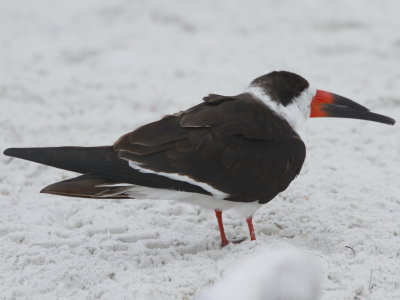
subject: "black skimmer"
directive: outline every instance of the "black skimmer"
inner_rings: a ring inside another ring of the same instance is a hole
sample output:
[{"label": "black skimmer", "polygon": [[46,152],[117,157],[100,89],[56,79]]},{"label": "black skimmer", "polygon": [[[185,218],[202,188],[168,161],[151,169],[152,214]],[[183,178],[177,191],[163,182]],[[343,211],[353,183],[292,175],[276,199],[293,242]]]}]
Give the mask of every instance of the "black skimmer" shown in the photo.
[{"label": "black skimmer", "polygon": [[296,74],[285,71],[276,71],[256,78],[243,93],[233,96],[225,96],[213,94],[203,98],[203,102],[185,111],[166,116],[159,120],[142,126],[118,139],[112,146],[88,147],[12,148],[5,150],[5,155],[19,158],[83,174],[77,177],[46,186],[41,192],[66,196],[96,198],[128,198],[181,200],[214,209],[218,223],[222,246],[228,244],[222,221],[222,211],[235,207],[247,221],[251,241],[256,239],[251,217],[260,206],[267,203],[286,188],[299,173],[306,155],[306,148],[304,143],[305,123],[309,117],[336,117],[369,120],[393,125],[395,121],[388,117],[370,112],[366,107],[344,97],[328,92],[311,88],[307,80]]}]

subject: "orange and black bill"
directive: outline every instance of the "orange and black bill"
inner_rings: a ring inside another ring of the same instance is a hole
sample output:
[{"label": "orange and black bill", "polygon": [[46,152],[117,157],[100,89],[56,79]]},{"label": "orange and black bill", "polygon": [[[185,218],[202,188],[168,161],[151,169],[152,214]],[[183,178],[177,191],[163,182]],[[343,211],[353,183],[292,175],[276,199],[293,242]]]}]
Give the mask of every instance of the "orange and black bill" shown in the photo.
[{"label": "orange and black bill", "polygon": [[311,112],[310,117],[330,117],[349,118],[366,120],[378,122],[391,125],[395,125],[395,120],[389,117],[371,112],[365,107],[351,100],[336,94],[328,92],[318,89],[311,103]]}]

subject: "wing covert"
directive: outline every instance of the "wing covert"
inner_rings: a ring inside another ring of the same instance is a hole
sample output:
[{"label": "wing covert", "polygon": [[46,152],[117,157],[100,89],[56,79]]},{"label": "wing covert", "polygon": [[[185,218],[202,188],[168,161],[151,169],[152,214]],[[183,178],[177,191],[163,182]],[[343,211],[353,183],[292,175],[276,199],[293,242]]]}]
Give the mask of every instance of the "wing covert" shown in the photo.
[{"label": "wing covert", "polygon": [[114,150],[119,152],[119,157],[133,162],[140,167],[155,172],[173,173],[187,176],[193,179],[207,184],[229,195],[229,199],[244,202],[258,200],[262,203],[268,202],[287,187],[299,172],[305,158],[305,145],[286,121],[278,117],[266,106],[261,102],[246,93],[233,97],[226,97],[218,95],[212,95],[205,98],[205,102],[186,111],[173,115],[167,116],[158,121],[147,124],[121,137],[114,145]]}]

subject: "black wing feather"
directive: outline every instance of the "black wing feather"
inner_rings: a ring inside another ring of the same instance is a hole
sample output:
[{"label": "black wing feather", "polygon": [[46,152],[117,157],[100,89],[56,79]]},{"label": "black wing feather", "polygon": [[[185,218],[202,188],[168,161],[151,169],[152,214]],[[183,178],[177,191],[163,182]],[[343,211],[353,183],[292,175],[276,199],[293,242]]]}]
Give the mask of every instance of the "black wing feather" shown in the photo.
[{"label": "black wing feather", "polygon": [[114,150],[119,152],[119,157],[134,162],[139,166],[156,172],[177,173],[208,184],[216,189],[229,194],[229,199],[237,201],[251,201],[258,200],[262,203],[268,202],[287,187],[300,171],[305,158],[305,145],[286,121],[277,116],[264,104],[248,94],[242,94],[234,97],[226,97],[218,95],[211,95],[205,98],[205,102],[184,112],[166,117],[158,121],[143,126],[136,130],[121,137],[113,146]]},{"label": "black wing feather", "polygon": [[[92,175],[96,175],[107,182],[119,183],[128,183],[155,188],[171,189],[189,192],[194,192],[208,195],[211,194],[199,187],[186,182],[175,180],[155,174],[140,172],[131,168],[126,160],[123,160],[118,157],[118,153],[113,150],[111,146],[101,146],[99,147],[59,147],[37,148],[10,148],[5,150],[4,154],[10,156],[37,162],[46,165],[83,174]],[[97,181],[92,181],[94,177],[90,177],[90,182],[87,177],[79,177],[81,178],[68,181],[66,185],[61,185],[57,186],[57,191],[61,188],[65,191],[64,187],[70,188],[78,183],[82,186],[86,183]],[[88,184],[88,189],[91,189],[92,184]]]}]

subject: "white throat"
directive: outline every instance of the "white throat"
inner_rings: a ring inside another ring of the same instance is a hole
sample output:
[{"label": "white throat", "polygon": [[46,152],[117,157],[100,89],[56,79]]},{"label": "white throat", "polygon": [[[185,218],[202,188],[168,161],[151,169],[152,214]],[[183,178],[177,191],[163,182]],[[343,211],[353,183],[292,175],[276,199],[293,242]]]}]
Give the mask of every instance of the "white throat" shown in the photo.
[{"label": "white throat", "polygon": [[263,91],[263,89],[257,86],[249,86],[244,92],[249,93],[260,100],[277,115],[287,121],[293,129],[300,137],[305,143],[306,139],[306,121],[310,115],[310,106],[311,100],[316,91],[310,87],[305,90],[289,104],[285,106],[274,101]]}]

